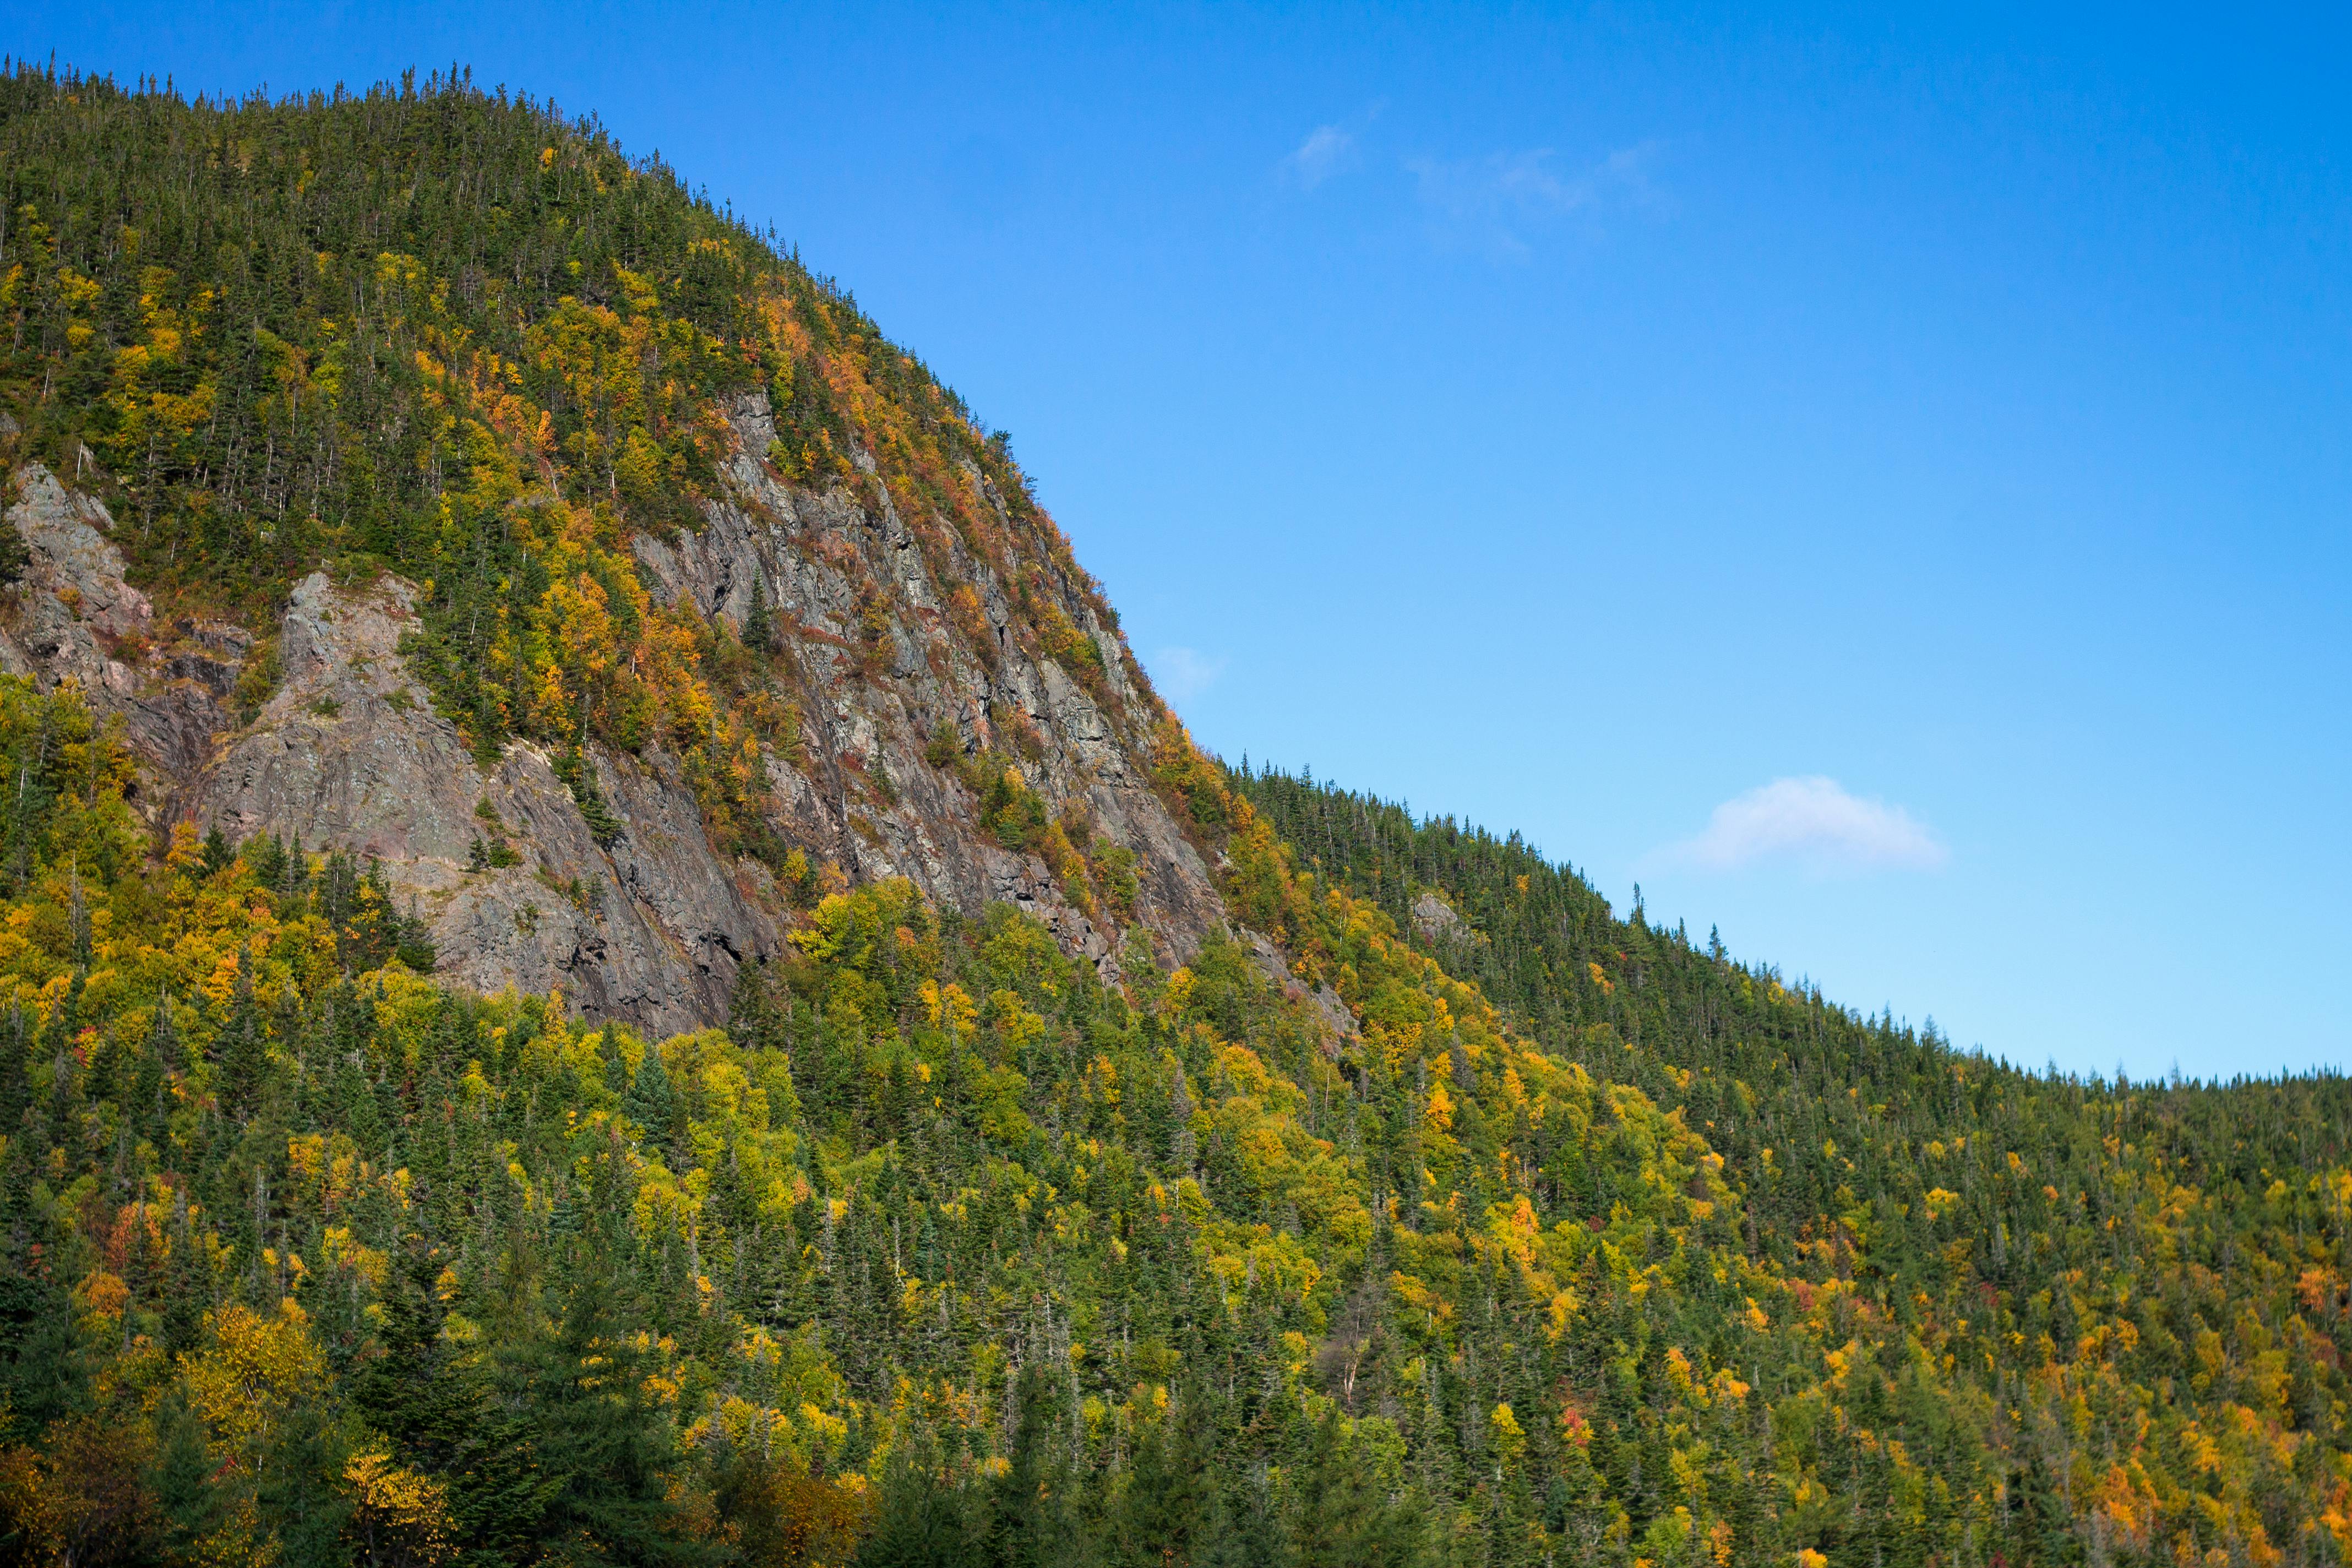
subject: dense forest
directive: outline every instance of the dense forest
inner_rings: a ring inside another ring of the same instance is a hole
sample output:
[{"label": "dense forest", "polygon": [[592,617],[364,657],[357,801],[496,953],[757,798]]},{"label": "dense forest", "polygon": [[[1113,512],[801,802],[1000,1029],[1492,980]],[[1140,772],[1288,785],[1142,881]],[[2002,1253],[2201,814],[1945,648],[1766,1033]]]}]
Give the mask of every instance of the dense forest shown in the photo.
[{"label": "dense forest", "polygon": [[[727,1026],[656,1041],[568,1014],[561,996],[471,996],[433,980],[434,951],[375,869],[338,849],[142,819],[123,737],[76,692],[0,678],[0,756],[16,786],[0,822],[0,1561],[49,1563],[1897,1564],[2338,1563],[2352,1556],[2351,1091],[2335,1076],[2218,1086],[2090,1081],[1994,1064],[1629,916],[1525,846],[1276,772],[1227,771],[1163,722],[1153,783],[1214,864],[1237,930],[1172,969],[1134,940],[1109,978],[1004,904],[964,918],[892,881],[812,893],[786,952],[745,967]],[[0,79],[0,388],[14,450],[105,491],[135,576],[173,604],[266,611],[295,574],[398,572],[425,586],[414,663],[472,742],[696,746],[711,823],[761,853],[742,748],[788,744],[759,649],[653,609],[628,563],[629,531],[678,527],[710,473],[718,398],[762,392],[782,433],[770,460],[808,486],[887,487],[992,552],[1076,569],[1003,447],[836,290],[589,127],[448,80],[281,103],[206,105],[41,71]],[[1023,632],[1084,664],[1071,626],[1040,598]],[[1008,502],[1020,545],[991,533],[988,489]]]}]

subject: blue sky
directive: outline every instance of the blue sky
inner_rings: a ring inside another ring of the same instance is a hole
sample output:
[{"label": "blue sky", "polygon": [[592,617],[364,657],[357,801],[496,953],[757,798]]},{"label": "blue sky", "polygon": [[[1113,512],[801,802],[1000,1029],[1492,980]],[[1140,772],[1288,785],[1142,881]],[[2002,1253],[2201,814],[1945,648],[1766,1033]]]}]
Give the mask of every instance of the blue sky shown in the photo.
[{"label": "blue sky", "polygon": [[2347,38],[2314,15],[2148,11],[1895,19],[1833,9],[1745,16],[1633,6],[1347,10],[543,6],[12,6],[0,47],[205,89],[353,85],[450,61],[584,111],[792,241],[1001,427],[1202,742],[1525,834],[1607,892],[1826,987],[2031,1065],[2224,1076],[2352,1059],[2345,1002],[2352,655],[2352,130],[2334,72]]}]

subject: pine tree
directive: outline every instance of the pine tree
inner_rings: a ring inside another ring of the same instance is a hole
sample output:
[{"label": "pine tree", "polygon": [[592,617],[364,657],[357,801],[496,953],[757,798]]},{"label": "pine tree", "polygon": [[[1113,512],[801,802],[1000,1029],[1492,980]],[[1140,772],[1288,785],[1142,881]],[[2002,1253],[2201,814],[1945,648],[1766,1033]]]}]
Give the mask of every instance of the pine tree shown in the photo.
[{"label": "pine tree", "polygon": [[550,1548],[632,1565],[690,1564],[708,1560],[709,1552],[680,1531],[668,1487],[671,1449],[666,1414],[644,1389],[645,1358],[628,1331],[635,1316],[621,1282],[594,1253],[578,1257],[583,1266],[554,1304],[553,1328],[501,1354],[504,1392],[530,1413],[530,1448],[547,1497],[542,1539]]},{"label": "pine tree", "polygon": [[1015,1424],[1007,1468],[986,1489],[984,1536],[992,1568],[1048,1568],[1076,1561],[1080,1546],[1072,1488],[1074,1481],[1058,1461],[1060,1422],[1052,1381],[1034,1364],[1022,1368],[1015,1384]]},{"label": "pine tree", "polygon": [[441,1266],[438,1255],[418,1249],[390,1279],[371,1354],[353,1371],[352,1403],[373,1428],[393,1441],[398,1458],[424,1472],[450,1478],[450,1510],[458,1542],[467,1550],[506,1557],[520,1553],[535,1543],[551,1500],[552,1481],[541,1474],[529,1447],[529,1423],[500,1405],[483,1369],[442,1336],[446,1315],[434,1296],[433,1279]]},{"label": "pine tree", "polygon": [[653,1142],[667,1143],[677,1112],[677,1100],[657,1047],[647,1045],[629,1082],[623,1112]]},{"label": "pine tree", "polygon": [[74,1331],[69,1297],[53,1283],[17,1275],[0,1274],[0,1410],[8,1437],[18,1442],[30,1440],[54,1422],[88,1405],[87,1366]]},{"label": "pine tree", "polygon": [[1137,1568],[1187,1558],[1189,1545],[1204,1527],[1212,1487],[1203,1468],[1199,1436],[1190,1424],[1174,1417],[1146,1431],[1139,1439],[1115,1518],[1113,1532],[1117,1563]]},{"label": "pine tree", "polygon": [[224,1488],[216,1484],[219,1464],[208,1455],[203,1424],[175,1390],[167,1394],[156,1412],[155,1425],[159,1437],[147,1476],[161,1522],[164,1562],[176,1565],[202,1562],[202,1546],[221,1522],[230,1502]]},{"label": "pine tree", "polygon": [[206,877],[216,875],[232,864],[236,858],[236,848],[216,822],[209,829],[203,842],[203,867]]},{"label": "pine tree", "polygon": [[942,1476],[936,1468],[936,1457],[927,1443],[918,1454],[896,1453],[879,1479],[873,1527],[859,1544],[855,1568],[982,1568],[992,1562],[982,1542],[974,1542],[967,1512],[972,1494]]},{"label": "pine tree", "polygon": [[746,647],[755,652],[764,654],[775,651],[777,641],[773,617],[769,606],[763,580],[755,576],[751,605],[743,626],[741,640]]},{"label": "pine tree", "polygon": [[215,1044],[219,1070],[217,1097],[221,1114],[241,1126],[249,1121],[261,1103],[268,1066],[267,1042],[248,969],[241,966],[237,972],[229,1016]]}]

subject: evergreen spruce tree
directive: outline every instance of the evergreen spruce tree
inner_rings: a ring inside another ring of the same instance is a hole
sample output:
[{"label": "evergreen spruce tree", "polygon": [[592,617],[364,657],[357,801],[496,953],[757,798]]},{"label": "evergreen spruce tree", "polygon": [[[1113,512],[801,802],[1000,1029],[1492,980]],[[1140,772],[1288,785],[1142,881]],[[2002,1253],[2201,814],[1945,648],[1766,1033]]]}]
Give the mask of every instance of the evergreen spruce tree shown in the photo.
[{"label": "evergreen spruce tree", "polygon": [[508,1559],[532,1547],[549,1506],[552,1482],[541,1475],[529,1446],[529,1423],[499,1402],[483,1370],[441,1334],[447,1315],[434,1295],[433,1278],[439,1272],[440,1256],[420,1249],[408,1257],[385,1292],[372,1352],[352,1378],[353,1405],[371,1427],[392,1440],[399,1458],[425,1473],[449,1478],[451,1515],[461,1549]]},{"label": "evergreen spruce tree", "polygon": [[774,620],[770,608],[762,578],[755,577],[751,605],[743,626],[741,639],[747,649],[764,654],[775,651],[777,641]]},{"label": "evergreen spruce tree", "polygon": [[218,1065],[218,1100],[222,1115],[242,1127],[260,1106],[268,1067],[267,1041],[248,969],[241,966],[237,972],[228,1016],[215,1045]]},{"label": "evergreen spruce tree", "polygon": [[202,864],[206,877],[215,875],[232,863],[236,857],[235,847],[216,822],[209,829],[202,843]]},{"label": "evergreen spruce tree", "polygon": [[632,1313],[623,1284],[592,1248],[574,1253],[574,1277],[561,1289],[551,1330],[502,1352],[502,1393],[530,1413],[530,1448],[546,1499],[541,1540],[546,1549],[643,1568],[702,1563],[712,1556],[681,1529],[668,1485],[673,1453],[667,1415],[644,1388],[644,1356],[631,1336]]},{"label": "evergreen spruce tree", "polygon": [[1133,1568],[1186,1559],[1192,1543],[1202,1531],[1211,1503],[1212,1484],[1203,1466],[1199,1434],[1187,1423],[1174,1417],[1146,1431],[1139,1439],[1118,1504],[1111,1535],[1116,1563]]},{"label": "evergreen spruce tree", "polygon": [[677,1102],[658,1048],[648,1044],[629,1082],[623,1104],[623,1113],[647,1142],[658,1147],[667,1147],[677,1115]]},{"label": "evergreen spruce tree", "polygon": [[203,1424],[175,1389],[166,1395],[155,1413],[158,1438],[146,1478],[161,1524],[162,1562],[174,1566],[202,1563],[205,1544],[223,1521],[230,1500],[218,1482],[220,1466],[208,1453]]},{"label": "evergreen spruce tree", "polygon": [[55,1422],[88,1405],[87,1363],[74,1330],[70,1298],[53,1283],[19,1275],[0,1274],[0,1412],[9,1436],[19,1443],[31,1440]]},{"label": "evergreen spruce tree", "polygon": [[879,1479],[872,1528],[859,1543],[855,1568],[982,1568],[994,1561],[986,1554],[986,1542],[975,1542],[967,1515],[976,1497],[935,1469],[936,1457],[927,1445],[916,1454],[895,1454]]},{"label": "evergreen spruce tree", "polygon": [[1077,1531],[1071,1478],[1058,1461],[1059,1422],[1052,1381],[1034,1364],[1023,1368],[1015,1386],[1016,1420],[1006,1469],[984,1491],[985,1535],[991,1568],[1043,1568],[1076,1562],[1083,1548]]}]

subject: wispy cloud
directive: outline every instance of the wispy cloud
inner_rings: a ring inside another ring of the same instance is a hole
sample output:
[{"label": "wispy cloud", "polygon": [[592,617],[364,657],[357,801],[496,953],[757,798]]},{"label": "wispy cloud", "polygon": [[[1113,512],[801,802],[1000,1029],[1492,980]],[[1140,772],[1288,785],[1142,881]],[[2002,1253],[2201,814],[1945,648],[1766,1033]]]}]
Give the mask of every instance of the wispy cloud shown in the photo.
[{"label": "wispy cloud", "polygon": [[1357,146],[1354,134],[1338,125],[1327,124],[1316,127],[1293,152],[1282,160],[1282,171],[1304,189],[1311,189],[1346,167],[1352,160]]},{"label": "wispy cloud", "polygon": [[1831,777],[1812,776],[1782,778],[1717,805],[1704,832],[1666,850],[1665,857],[1678,863],[1707,869],[1729,869],[1770,858],[1788,858],[1819,870],[1935,869],[1948,861],[1949,850],[1904,808],[1852,795]]},{"label": "wispy cloud", "polygon": [[1223,656],[1208,656],[1188,647],[1173,646],[1160,648],[1149,662],[1155,683],[1164,696],[1176,702],[1187,701],[1206,693],[1223,673],[1228,662]]},{"label": "wispy cloud", "polygon": [[1541,225],[1612,205],[1657,209],[1664,205],[1649,175],[1661,149],[1654,141],[1622,148],[1581,169],[1563,169],[1554,150],[1501,151],[1469,159],[1414,158],[1405,163],[1424,209],[1448,237],[1472,240],[1507,257],[1521,258],[1530,252],[1527,234]]}]

